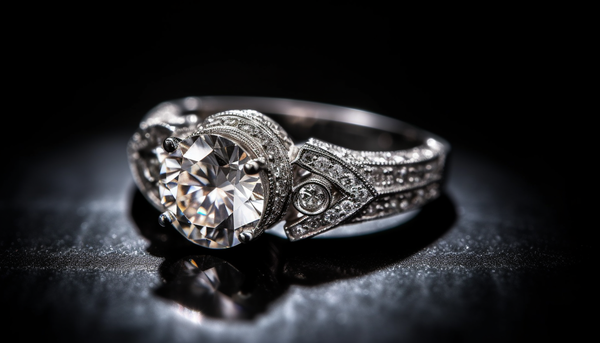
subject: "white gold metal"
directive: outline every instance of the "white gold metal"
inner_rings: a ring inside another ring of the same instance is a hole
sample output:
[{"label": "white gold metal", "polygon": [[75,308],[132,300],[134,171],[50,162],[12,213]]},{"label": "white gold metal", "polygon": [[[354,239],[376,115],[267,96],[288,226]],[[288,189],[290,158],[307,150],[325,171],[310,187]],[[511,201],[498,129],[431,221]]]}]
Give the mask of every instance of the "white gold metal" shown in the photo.
[{"label": "white gold metal", "polygon": [[[250,161],[244,165],[244,171],[248,174],[257,174],[261,171],[266,169],[267,165],[266,164],[266,160],[264,157],[260,157]],[[273,159],[272,156],[271,159]]]},{"label": "white gold metal", "polygon": [[159,224],[160,225],[163,227],[165,227],[173,222],[173,218],[174,218],[173,214],[169,211],[164,211],[166,212],[161,213],[158,218]]},{"label": "white gold metal", "polygon": [[163,143],[163,149],[167,152],[172,152],[176,150],[181,139],[176,137],[169,137],[165,139]]},{"label": "white gold metal", "polygon": [[305,215],[313,216],[322,213],[329,208],[333,194],[333,186],[324,178],[316,176],[313,176],[309,178],[304,178],[305,180],[294,186],[292,192],[292,203],[296,210]]},{"label": "white gold metal", "polygon": [[[444,174],[444,164],[451,147],[442,138],[403,122],[367,111],[332,105],[288,99],[249,97],[210,96],[185,98],[159,104],[144,117],[128,145],[128,156],[135,183],[151,204],[161,212],[161,223],[171,223],[192,242],[211,248],[226,248],[254,239],[283,220],[285,233],[291,241],[309,238],[345,226],[354,227],[349,231],[357,235],[359,225],[365,225],[365,232],[371,232],[376,223],[371,221],[414,211],[439,196]],[[261,209],[260,218],[250,225],[235,227],[228,238],[216,242],[203,236],[207,231],[206,227],[181,223],[188,220],[173,193],[166,198],[159,188],[164,187],[165,163],[173,159],[182,140],[204,135],[230,141],[250,157],[239,171],[260,178],[264,195],[264,205]],[[304,143],[294,144],[293,138]]]},{"label": "white gold metal", "polygon": [[243,243],[249,243],[254,237],[253,232],[249,231],[242,231],[239,236],[239,240]]}]

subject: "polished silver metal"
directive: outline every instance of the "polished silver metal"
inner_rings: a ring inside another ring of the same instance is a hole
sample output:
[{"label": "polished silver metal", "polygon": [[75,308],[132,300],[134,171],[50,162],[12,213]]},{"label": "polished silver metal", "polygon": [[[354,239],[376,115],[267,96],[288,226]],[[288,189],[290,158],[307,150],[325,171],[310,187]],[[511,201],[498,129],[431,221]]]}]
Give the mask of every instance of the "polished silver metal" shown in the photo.
[{"label": "polished silver metal", "polygon": [[[250,162],[244,165],[244,171],[248,174],[257,174],[261,171],[266,169],[267,166],[265,157],[260,157],[250,161]],[[273,158],[271,154],[271,156],[271,161]]]},{"label": "polished silver metal", "polygon": [[[285,220],[284,232],[291,241],[347,230],[349,236],[383,230],[398,223],[385,218],[406,216],[439,196],[443,180],[445,162],[451,147],[445,140],[433,134],[398,120],[367,111],[339,106],[291,99],[252,97],[206,96],[180,99],[159,104],[144,117],[128,145],[128,155],[132,172],[136,185],[152,205],[162,212],[166,210],[160,199],[158,188],[160,164],[168,152],[175,150],[180,140],[190,136],[204,134],[220,135],[236,141],[254,155],[252,161],[244,166],[245,173],[261,175],[267,188],[266,193],[267,205],[259,224],[252,231],[245,229],[238,233],[239,242],[248,242]],[[318,205],[302,205],[297,199],[303,186],[312,183],[326,190],[326,201],[319,200]],[[161,221],[173,220],[173,213],[165,212]]]},{"label": "polished silver metal", "polygon": [[166,212],[161,213],[158,218],[159,225],[160,225],[163,227],[165,227],[173,222],[173,218],[174,218],[173,214],[169,211],[164,211]]},{"label": "polished silver metal", "polygon": [[[292,203],[296,210],[305,215],[313,216],[321,213],[328,209],[332,200],[334,192],[333,186],[324,178],[312,175],[309,177],[303,177],[304,180],[295,185],[292,190],[293,198]],[[321,191],[323,199],[322,199],[321,203],[312,208],[305,207],[302,202],[303,190],[309,187],[313,187],[313,188]]]},{"label": "polished silver metal", "polygon": [[254,237],[253,232],[249,231],[242,231],[239,236],[239,240],[243,243],[249,243]]},{"label": "polished silver metal", "polygon": [[172,152],[176,150],[181,139],[176,137],[169,137],[165,139],[163,143],[163,147],[166,152]]}]

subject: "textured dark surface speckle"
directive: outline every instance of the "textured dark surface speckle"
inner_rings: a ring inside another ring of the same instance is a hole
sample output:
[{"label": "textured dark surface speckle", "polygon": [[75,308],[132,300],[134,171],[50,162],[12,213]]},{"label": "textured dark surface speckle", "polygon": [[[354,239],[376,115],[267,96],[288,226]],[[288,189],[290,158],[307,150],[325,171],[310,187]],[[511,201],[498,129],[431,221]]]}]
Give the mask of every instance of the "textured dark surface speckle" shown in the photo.
[{"label": "textured dark surface speckle", "polygon": [[[123,151],[127,134],[110,137],[98,136],[78,148],[64,147],[37,160],[40,170],[51,170],[52,185],[25,170],[24,178],[30,180],[1,203],[6,229],[2,231],[0,258],[0,295],[7,329],[22,328],[25,336],[43,333],[52,337],[70,340],[103,341],[114,339],[150,342],[167,341],[346,341],[396,340],[423,341],[454,338],[469,341],[499,341],[539,336],[570,335],[565,329],[577,324],[578,306],[583,290],[583,274],[576,273],[584,255],[569,241],[564,241],[551,212],[545,209],[536,193],[515,174],[489,160],[460,148],[455,150],[445,194],[403,227],[376,235],[345,240],[315,240],[293,243],[268,235],[258,242],[229,251],[212,252],[190,244],[181,237],[156,225],[156,213],[134,188]],[[159,289],[169,282],[168,266],[186,256],[210,254],[226,261],[244,273],[253,284],[249,292],[261,292],[262,309],[253,319],[236,321],[206,316],[160,294]],[[26,330],[32,318],[36,318],[36,330]],[[78,177],[90,178],[84,189]]]}]

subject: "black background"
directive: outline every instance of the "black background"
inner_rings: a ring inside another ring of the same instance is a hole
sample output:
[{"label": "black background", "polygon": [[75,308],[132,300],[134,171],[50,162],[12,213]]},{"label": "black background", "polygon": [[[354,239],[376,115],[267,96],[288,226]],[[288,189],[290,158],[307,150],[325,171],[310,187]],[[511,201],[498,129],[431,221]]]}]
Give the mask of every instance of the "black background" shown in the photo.
[{"label": "black background", "polygon": [[[526,174],[531,182],[540,184],[549,199],[573,206],[563,186],[561,164],[557,157],[577,153],[571,150],[578,139],[574,120],[564,120],[561,106],[567,102],[566,91],[573,86],[565,77],[577,71],[563,43],[569,38],[563,21],[550,16],[549,10],[526,7],[512,8],[400,8],[395,10],[366,6],[336,6],[325,3],[315,7],[282,8],[267,16],[254,6],[245,5],[233,13],[225,6],[201,5],[188,7],[100,8],[50,8],[29,12],[8,36],[4,82],[9,90],[9,103],[37,124],[27,132],[52,131],[52,140],[41,148],[49,148],[91,131],[104,132],[118,127],[134,129],[142,115],[159,102],[191,95],[255,95],[305,99],[362,108],[399,118],[442,135],[455,144],[467,144],[485,154],[497,156]],[[18,127],[23,124],[23,115],[6,115]],[[571,119],[579,113],[568,113]]]},{"label": "black background", "polygon": [[[170,8],[38,8],[35,12],[20,11],[19,22],[7,36],[3,84],[10,89],[4,103],[11,105],[4,115],[8,130],[18,133],[5,144],[20,150],[19,167],[3,171],[7,193],[19,191],[18,178],[20,168],[30,168],[31,159],[91,137],[116,135],[134,131],[141,117],[158,102],[193,95],[251,95],[295,98],[361,108],[395,117],[427,129],[449,140],[456,149],[465,149],[477,156],[484,156],[517,175],[541,196],[542,207],[553,215],[557,223],[553,229],[568,248],[564,253],[582,263],[590,249],[573,219],[577,199],[568,188],[570,173],[580,168],[567,162],[572,143],[578,139],[568,120],[555,120],[562,98],[564,63],[560,46],[556,44],[562,34],[560,22],[546,19],[537,9],[516,8],[384,9],[367,6],[336,6],[323,3],[313,7],[288,5],[264,11],[247,5],[232,14],[232,8],[194,7]],[[562,324],[564,336],[581,334],[580,302],[588,297],[582,293],[564,302],[552,313],[566,316],[536,325],[536,330],[521,337],[549,336],[543,332]],[[525,208],[523,217],[538,216]],[[24,138],[41,137],[43,142]],[[568,290],[587,287],[581,284]]]}]

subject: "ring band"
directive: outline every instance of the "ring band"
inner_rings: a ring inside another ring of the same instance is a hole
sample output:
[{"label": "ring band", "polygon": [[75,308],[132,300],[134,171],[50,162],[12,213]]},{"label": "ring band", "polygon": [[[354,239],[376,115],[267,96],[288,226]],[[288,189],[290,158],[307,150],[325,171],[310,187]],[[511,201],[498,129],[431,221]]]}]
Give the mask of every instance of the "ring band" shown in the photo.
[{"label": "ring band", "polygon": [[207,96],[184,98],[159,104],[144,117],[128,144],[129,163],[136,185],[149,202],[162,213],[159,218],[161,225],[170,224],[191,242],[208,248],[223,249],[251,241],[284,220],[284,233],[292,241],[308,238],[341,227],[388,217],[416,209],[438,197],[444,176],[444,165],[451,147],[444,139],[398,120],[367,111],[333,105],[289,99],[254,97]]}]

